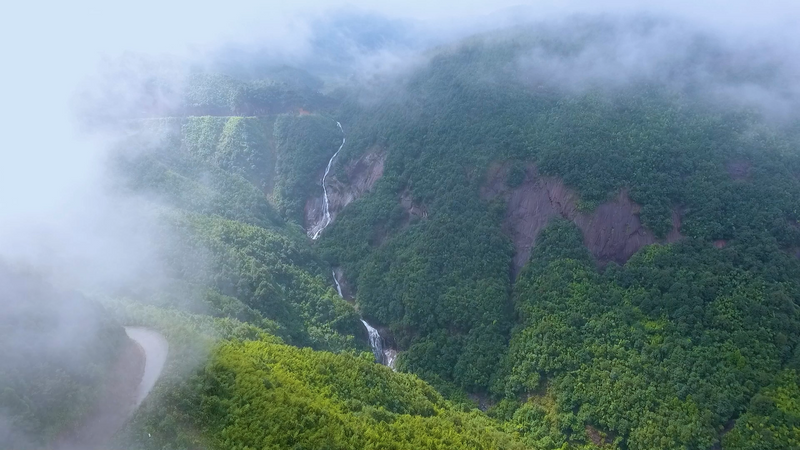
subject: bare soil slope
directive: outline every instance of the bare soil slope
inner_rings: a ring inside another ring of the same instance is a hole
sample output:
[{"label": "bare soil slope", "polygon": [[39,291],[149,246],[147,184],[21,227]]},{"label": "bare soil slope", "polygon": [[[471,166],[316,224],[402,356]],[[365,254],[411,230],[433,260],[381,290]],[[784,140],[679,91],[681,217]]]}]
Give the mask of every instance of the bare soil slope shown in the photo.
[{"label": "bare soil slope", "polygon": [[[502,196],[507,202],[504,230],[512,239],[515,249],[513,272],[515,276],[528,260],[538,235],[553,218],[560,217],[574,222],[583,232],[584,242],[598,262],[605,263],[612,261],[623,264],[642,247],[659,241],[653,233],[643,226],[639,218],[640,206],[630,199],[627,191],[621,190],[614,199],[601,205],[592,212],[583,212],[578,209],[578,195],[557,178],[540,176],[535,166],[526,166],[524,182],[511,189],[507,184],[509,166],[496,164],[491,167],[481,193],[482,199],[489,200]],[[680,210],[674,209],[673,214],[673,228],[666,238],[667,243],[680,240]]]}]

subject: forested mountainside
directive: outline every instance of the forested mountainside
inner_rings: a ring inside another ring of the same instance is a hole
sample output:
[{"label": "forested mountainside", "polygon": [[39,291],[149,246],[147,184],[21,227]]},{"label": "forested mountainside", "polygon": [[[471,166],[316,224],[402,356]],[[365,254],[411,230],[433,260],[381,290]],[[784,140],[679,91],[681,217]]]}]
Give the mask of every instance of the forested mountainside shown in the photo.
[{"label": "forested mountainside", "polygon": [[[555,25],[528,26],[480,35],[426,52],[410,69],[361,84],[356,79],[334,86],[296,68],[265,71],[216,64],[216,72],[194,72],[179,89],[163,83],[131,109],[114,114],[127,136],[114,150],[111,163],[117,193],[143,198],[159,219],[158,272],[146,283],[95,297],[119,324],[148,326],[165,334],[171,354],[159,384],[113,443],[123,448],[336,448],[724,449],[799,448],[800,438],[800,144],[796,115],[775,117],[761,107],[720,95],[744,85],[768,91],[782,82],[768,64],[705,34],[688,32],[675,56],[612,80],[596,66],[608,50],[631,40],[646,41],[675,24],[647,19],[627,21],[581,17]],[[377,328],[385,345],[398,352],[395,370],[375,363],[362,318]]]},{"label": "forested mountainside", "polygon": [[[800,221],[800,169],[794,120],[772,125],[758,111],[716,102],[699,87],[642,77],[620,86],[595,86],[579,89],[542,77],[535,66],[519,63],[530,54],[568,57],[595,40],[613,40],[615,25],[592,22],[573,38],[523,30],[471,39],[432,55],[428,64],[407,79],[402,98],[369,104],[345,103],[342,114],[353,130],[341,164],[377,149],[389,155],[373,192],[344,209],[319,243],[323,257],[342,268],[363,314],[388,327],[401,351],[397,367],[417,373],[445,391],[453,387],[502,399],[491,412],[517,425],[517,432],[532,444],[551,449],[575,440],[599,442],[597,435],[626,448],[695,448],[760,446],[789,448],[798,444],[797,416],[785,407],[764,415],[786,420],[752,429],[737,419],[761,401],[775,409],[774,383],[797,376]],[[723,49],[698,37],[696,47],[675,68],[735,59]],[[743,76],[748,83],[770,85],[771,79],[740,67],[707,68],[716,83]],[[660,25],[651,23],[637,31],[643,38]]]}]

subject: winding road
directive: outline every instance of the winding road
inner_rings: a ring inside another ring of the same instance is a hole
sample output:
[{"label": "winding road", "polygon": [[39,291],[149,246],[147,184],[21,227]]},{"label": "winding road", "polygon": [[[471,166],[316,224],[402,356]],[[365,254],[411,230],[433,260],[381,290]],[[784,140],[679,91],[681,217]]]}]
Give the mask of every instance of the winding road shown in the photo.
[{"label": "winding road", "polygon": [[145,356],[145,366],[142,378],[136,390],[136,400],[130,413],[134,412],[151,391],[160,375],[165,364],[169,348],[167,341],[161,334],[148,328],[127,326],[125,330],[128,336],[142,348]]},{"label": "winding road", "polygon": [[112,369],[94,408],[80,425],[69,433],[61,437],[54,447],[58,450],[85,450],[106,448],[114,435],[124,426],[154,387],[165,365],[169,349],[167,341],[160,333],[148,328],[127,326],[125,331],[130,340],[121,351],[117,362]]}]

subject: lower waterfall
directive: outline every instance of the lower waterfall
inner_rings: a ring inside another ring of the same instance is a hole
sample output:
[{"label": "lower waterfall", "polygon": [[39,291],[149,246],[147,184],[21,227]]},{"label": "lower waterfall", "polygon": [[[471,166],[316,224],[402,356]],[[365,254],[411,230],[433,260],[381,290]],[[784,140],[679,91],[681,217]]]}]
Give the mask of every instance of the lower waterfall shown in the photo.
[{"label": "lower waterfall", "polygon": [[[368,332],[369,340],[376,362],[388,366],[394,370],[394,366],[397,353],[395,349],[385,348],[384,341],[379,332],[362,318],[360,320]],[[329,160],[321,182],[323,189],[323,204],[324,212],[323,221],[316,227],[309,231],[309,236],[314,240],[318,239],[323,231],[331,222],[330,208],[327,189],[325,182],[328,175],[332,167],[334,160],[346,143],[346,139],[341,124],[337,121],[336,123],[343,136],[341,144],[338,149]],[[335,270],[332,270],[333,278],[339,297],[344,298],[341,286],[337,277]]]}]

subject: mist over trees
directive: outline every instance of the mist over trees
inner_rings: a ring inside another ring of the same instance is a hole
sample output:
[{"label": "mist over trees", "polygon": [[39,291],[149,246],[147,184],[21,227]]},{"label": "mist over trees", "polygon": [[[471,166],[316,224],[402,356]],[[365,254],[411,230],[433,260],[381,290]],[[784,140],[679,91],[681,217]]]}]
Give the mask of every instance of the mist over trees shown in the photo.
[{"label": "mist over trees", "polygon": [[[451,23],[343,9],[277,25],[265,42],[220,42],[179,55],[136,52],[108,55],[71,96],[76,125],[98,140],[91,145],[53,144],[46,135],[62,136],[62,119],[36,116],[38,153],[6,157],[21,174],[10,173],[7,208],[0,215],[0,348],[0,448],[58,448],[96,410],[131,344],[122,326],[145,326],[165,335],[171,352],[155,389],[108,445],[126,448],[518,448],[549,449],[796,448],[800,443],[800,161],[798,123],[798,43],[790,27],[747,27],[721,17],[692,16],[692,10],[643,14],[611,4],[605,14],[540,13],[521,7]],[[332,167],[330,178],[350,195],[317,241],[305,234],[326,165],[343,141],[339,121],[347,139]],[[398,355],[396,372],[373,362],[362,318],[375,325]],[[375,159],[368,184],[357,169]],[[333,268],[346,288],[343,299],[334,287]]]}]

